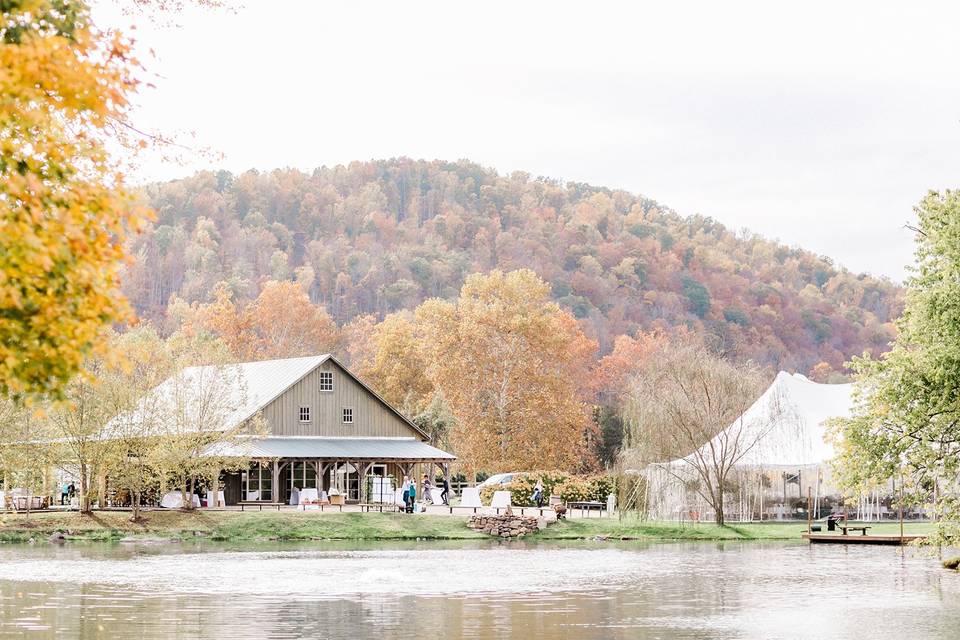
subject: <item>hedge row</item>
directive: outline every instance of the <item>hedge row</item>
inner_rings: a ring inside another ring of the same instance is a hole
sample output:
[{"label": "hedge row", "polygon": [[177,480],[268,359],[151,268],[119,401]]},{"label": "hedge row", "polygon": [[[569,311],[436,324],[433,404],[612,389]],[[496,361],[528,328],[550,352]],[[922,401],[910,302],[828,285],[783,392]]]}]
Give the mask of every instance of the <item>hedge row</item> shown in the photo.
[{"label": "hedge row", "polygon": [[608,495],[616,491],[616,483],[613,477],[604,475],[588,476],[574,476],[558,471],[535,471],[521,474],[505,485],[485,488],[481,490],[481,499],[485,504],[489,504],[494,492],[500,490],[510,491],[512,495],[512,504],[518,506],[534,506],[533,493],[538,480],[542,481],[544,488],[544,504],[548,501],[549,496],[558,495],[564,502],[581,501],[595,501],[606,502]]}]

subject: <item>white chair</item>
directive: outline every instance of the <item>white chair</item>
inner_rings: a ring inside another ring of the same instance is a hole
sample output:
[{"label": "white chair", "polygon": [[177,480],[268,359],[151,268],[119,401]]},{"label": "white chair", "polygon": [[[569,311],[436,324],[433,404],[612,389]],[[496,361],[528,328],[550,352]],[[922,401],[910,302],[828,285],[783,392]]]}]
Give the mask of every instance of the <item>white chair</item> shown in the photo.
[{"label": "white chair", "polygon": [[465,507],[482,507],[479,490],[475,487],[467,487],[463,489],[461,496],[460,506]]},{"label": "white chair", "polygon": [[510,491],[496,491],[491,500],[491,508],[506,508],[511,506],[512,499],[512,495]]}]

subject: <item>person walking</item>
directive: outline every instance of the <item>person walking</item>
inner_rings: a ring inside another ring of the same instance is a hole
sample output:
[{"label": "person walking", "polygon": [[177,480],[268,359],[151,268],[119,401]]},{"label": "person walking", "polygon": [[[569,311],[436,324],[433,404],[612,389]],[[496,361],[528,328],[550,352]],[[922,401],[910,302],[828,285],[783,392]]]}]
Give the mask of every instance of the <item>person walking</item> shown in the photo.
[{"label": "person walking", "polygon": [[538,479],[533,492],[532,498],[538,508],[542,508],[543,504],[543,486],[542,479]]},{"label": "person walking", "polygon": [[433,485],[430,479],[428,474],[424,474],[422,482],[422,500],[425,507],[432,502],[432,493]]},{"label": "person walking", "polygon": [[70,488],[69,483],[63,482],[61,489],[61,498],[60,502],[61,506],[67,504]]},{"label": "person walking", "polygon": [[409,491],[409,501],[407,511],[409,513],[414,513],[414,506],[416,502],[417,488],[415,478],[412,478],[410,482]]},{"label": "person walking", "polygon": [[449,496],[450,486],[448,477],[445,474],[443,481],[443,488],[441,494],[441,499],[444,505],[449,506]]},{"label": "person walking", "polygon": [[409,500],[410,486],[410,478],[405,475],[403,481],[402,488],[402,497],[404,508],[404,512],[407,512],[408,508],[410,504]]},{"label": "person walking", "polygon": [[76,490],[75,483],[71,482],[68,489],[68,502],[71,504],[77,492]]}]

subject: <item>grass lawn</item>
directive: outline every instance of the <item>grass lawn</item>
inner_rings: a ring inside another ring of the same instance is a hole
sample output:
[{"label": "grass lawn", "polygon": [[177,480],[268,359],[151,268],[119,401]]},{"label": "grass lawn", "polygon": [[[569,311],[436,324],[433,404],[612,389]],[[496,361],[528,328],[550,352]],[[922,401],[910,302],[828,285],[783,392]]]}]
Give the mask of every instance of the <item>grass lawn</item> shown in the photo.
[{"label": "grass lawn", "polygon": [[24,541],[30,538],[42,539],[57,531],[65,532],[68,538],[92,540],[113,540],[133,536],[168,538],[187,537],[206,537],[217,540],[243,540],[268,539],[295,540],[326,539],[482,539],[487,536],[467,529],[465,517],[435,516],[412,516],[403,514],[371,513],[331,513],[204,511],[185,512],[173,511],[143,511],[143,520],[137,524],[129,521],[129,512],[98,512],[85,516],[72,512],[45,512],[28,515],[8,514],[0,516],[0,541]]},{"label": "grass lawn", "polygon": [[[0,515],[0,541],[42,540],[57,531],[65,532],[69,538],[107,541],[130,537],[171,538],[203,537],[216,540],[236,541],[266,539],[293,540],[333,539],[337,540],[484,539],[489,537],[466,528],[466,517],[430,515],[409,515],[393,513],[335,513],[205,511],[182,512],[174,510],[144,511],[142,523],[129,522],[129,512],[97,512],[84,516],[74,512],[48,512]],[[807,527],[804,522],[750,524],[733,524],[723,527],[707,524],[681,526],[674,523],[641,521],[631,518],[588,518],[561,521],[532,537],[533,540],[615,539],[672,540],[796,540]],[[897,523],[873,524],[870,534],[896,534],[900,531]],[[904,533],[921,534],[930,532],[932,525],[924,523],[907,523]]]},{"label": "grass lawn", "polygon": [[[553,525],[539,534],[538,539],[583,539],[596,538],[664,540],[780,540],[799,539],[801,534],[806,531],[806,522],[792,522],[752,523],[748,524],[732,523],[724,527],[705,523],[681,526],[675,523],[642,521],[631,518],[584,518],[564,521]],[[898,523],[869,523],[871,534],[898,535],[900,530]],[[925,534],[931,531],[932,525],[928,523],[906,523],[904,529],[905,534]]]}]

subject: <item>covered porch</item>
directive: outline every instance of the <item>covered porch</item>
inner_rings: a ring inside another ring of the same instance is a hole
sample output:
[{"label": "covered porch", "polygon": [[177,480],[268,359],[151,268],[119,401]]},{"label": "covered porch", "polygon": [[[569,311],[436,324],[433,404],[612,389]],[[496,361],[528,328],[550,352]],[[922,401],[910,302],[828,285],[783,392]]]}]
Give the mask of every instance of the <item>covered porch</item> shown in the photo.
[{"label": "covered porch", "polygon": [[250,459],[249,467],[238,472],[219,474],[224,503],[228,506],[253,503],[295,505],[304,497],[309,500],[325,498],[329,501],[350,504],[393,501],[395,491],[402,483],[404,476],[416,478],[419,486],[424,473],[433,481],[439,474],[449,482],[453,455],[413,438],[346,438],[271,436],[215,447],[205,454],[220,457],[240,457]]}]

